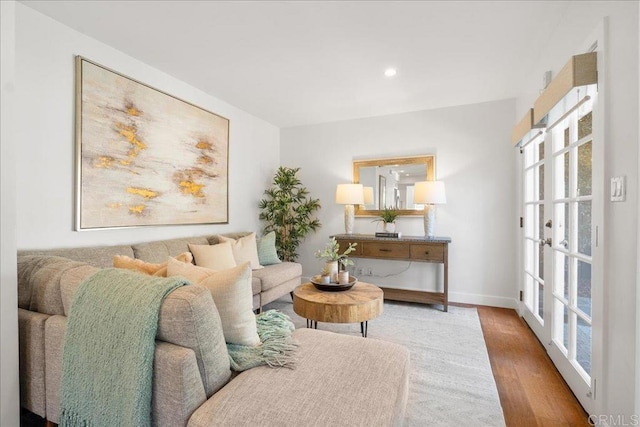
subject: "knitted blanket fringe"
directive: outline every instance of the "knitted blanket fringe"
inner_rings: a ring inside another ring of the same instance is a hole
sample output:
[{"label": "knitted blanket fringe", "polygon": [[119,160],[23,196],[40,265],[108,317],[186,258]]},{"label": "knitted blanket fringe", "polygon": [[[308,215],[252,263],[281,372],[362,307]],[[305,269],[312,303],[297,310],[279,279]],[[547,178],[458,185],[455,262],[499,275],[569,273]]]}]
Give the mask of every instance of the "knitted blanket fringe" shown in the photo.
[{"label": "knitted blanket fringe", "polygon": [[262,365],[267,365],[273,368],[285,367],[295,369],[295,352],[298,346],[292,339],[291,335],[295,328],[289,317],[285,314],[276,310],[269,310],[256,315],[257,331],[262,344],[254,347],[227,343],[227,347],[232,369],[236,371],[242,371]]},{"label": "knitted blanket fringe", "polygon": [[151,426],[152,377],[156,334],[160,307],[165,296],[176,288],[189,283],[181,278],[162,278],[149,276],[121,269],[103,269],[88,277],[79,287],[74,297],[68,319],[64,342],[59,426],[124,426]]}]

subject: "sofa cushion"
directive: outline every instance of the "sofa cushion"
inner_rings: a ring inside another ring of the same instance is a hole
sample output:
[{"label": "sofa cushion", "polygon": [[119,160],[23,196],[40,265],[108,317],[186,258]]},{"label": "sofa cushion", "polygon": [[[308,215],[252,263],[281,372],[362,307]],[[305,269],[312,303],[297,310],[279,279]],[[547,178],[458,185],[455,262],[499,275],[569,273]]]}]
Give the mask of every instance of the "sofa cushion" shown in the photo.
[{"label": "sofa cushion", "polygon": [[116,246],[87,247],[79,248],[71,248],[40,250],[20,250],[17,255],[29,255],[52,256],[56,256],[86,263],[98,267],[107,268],[112,266],[112,260],[115,255],[124,255],[133,257],[134,253],[132,247],[128,245],[120,245]]},{"label": "sofa cushion", "polygon": [[65,317],[69,315],[70,310],[75,292],[79,286],[85,279],[100,270],[96,267],[94,267],[87,264],[84,264],[68,270],[62,275],[61,280],[60,289]]},{"label": "sofa cushion", "polygon": [[281,261],[278,257],[276,246],[276,235],[274,231],[272,231],[257,239],[256,238],[256,243],[257,247],[258,257],[260,264],[264,266],[281,263]]},{"label": "sofa cushion", "polygon": [[64,311],[60,288],[61,278],[66,271],[87,264],[65,258],[54,256],[20,255],[18,259],[18,288],[20,307],[26,309],[46,314],[57,314],[62,315]]},{"label": "sofa cushion", "polygon": [[235,344],[251,346],[260,345],[260,340],[257,334],[256,320],[253,311],[251,284],[251,272],[249,263],[223,271],[217,271],[197,266],[186,264],[170,259],[168,266],[168,276],[182,276],[195,283],[205,287],[210,291],[219,313],[226,342]]},{"label": "sofa cushion", "polygon": [[[113,267],[131,270],[154,276],[163,277],[167,277],[167,267],[168,261],[166,260],[161,263],[150,263],[137,259],[122,255],[116,255],[113,259]],[[193,255],[189,252],[184,252],[175,257],[179,261],[189,263],[193,262]]]},{"label": "sofa cushion", "polygon": [[298,329],[292,336],[299,345],[297,354],[298,362],[295,369],[273,369],[264,365],[243,372],[196,410],[189,420],[188,427],[237,425],[286,426],[341,426],[402,425],[407,398],[409,375],[409,351],[405,348],[393,343],[308,329]]},{"label": "sofa cushion", "polygon": [[229,237],[230,238],[237,239],[241,238],[250,234],[250,232],[235,232],[233,233],[227,233],[212,235],[206,237],[210,245],[214,245],[220,243],[221,243],[219,236]]},{"label": "sofa cushion", "polygon": [[143,243],[132,245],[135,258],[140,259],[146,262],[155,263],[161,263],[167,260],[168,257],[174,257],[184,252],[189,252],[189,243],[198,244],[208,244],[207,237],[190,237],[188,238],[183,238],[150,242]]},{"label": "sofa cushion", "polygon": [[253,270],[264,268],[259,262],[256,241],[256,233],[250,233],[249,235],[236,239],[223,236],[218,237],[222,244],[230,243],[234,259],[237,265],[240,265],[246,262],[250,263]]},{"label": "sofa cushion", "polygon": [[194,350],[207,397],[210,396],[226,384],[231,375],[230,364],[223,331],[221,319],[210,292],[202,286],[193,285],[180,287],[167,295],[164,300],[159,313],[157,336],[159,340],[171,343]]},{"label": "sofa cushion", "polygon": [[264,292],[294,278],[299,278],[302,273],[302,268],[301,264],[288,262],[284,262],[279,264],[275,264],[260,270],[253,270],[253,277],[259,279],[261,284],[261,291]]},{"label": "sofa cushion", "polygon": [[203,245],[189,244],[189,248],[192,252],[194,256],[196,265],[215,270],[224,270],[238,266],[233,256],[232,248],[230,243],[219,243],[221,244],[209,245]]}]

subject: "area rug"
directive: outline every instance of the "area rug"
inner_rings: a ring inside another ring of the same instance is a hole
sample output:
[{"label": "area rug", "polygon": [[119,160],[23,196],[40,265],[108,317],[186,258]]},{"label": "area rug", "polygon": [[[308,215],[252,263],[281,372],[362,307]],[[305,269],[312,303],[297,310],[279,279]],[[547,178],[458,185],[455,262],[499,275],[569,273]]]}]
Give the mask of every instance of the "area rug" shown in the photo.
[{"label": "area rug", "polygon": [[[405,422],[405,426],[504,426],[505,423],[483,336],[479,319],[476,309],[449,306],[449,313],[442,312],[439,306],[434,306],[384,301],[384,314],[368,323],[368,339],[377,339],[398,343],[409,348],[411,355],[410,387]],[[294,313],[291,299],[287,296],[268,304],[264,309],[277,309],[289,315],[297,328],[306,328],[306,320]],[[359,324],[340,324],[318,323],[318,329],[357,336],[361,336]]]}]

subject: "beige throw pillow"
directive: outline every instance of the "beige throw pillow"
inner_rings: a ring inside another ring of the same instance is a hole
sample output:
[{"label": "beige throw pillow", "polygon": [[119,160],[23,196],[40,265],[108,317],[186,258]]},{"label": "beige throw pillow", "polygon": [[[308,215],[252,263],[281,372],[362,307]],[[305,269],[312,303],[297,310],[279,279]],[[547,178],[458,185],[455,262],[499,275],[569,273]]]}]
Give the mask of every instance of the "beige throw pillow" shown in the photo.
[{"label": "beige throw pillow", "polygon": [[[150,275],[162,277],[167,277],[167,265],[168,261],[161,263],[150,263],[137,259],[122,255],[115,255],[113,258],[113,267],[127,269]],[[178,255],[175,259],[180,262],[185,263],[191,263],[193,259],[191,252],[185,252]]]},{"label": "beige throw pillow", "polygon": [[215,270],[226,270],[235,267],[239,265],[234,259],[232,251],[231,244],[227,243],[222,243],[214,245],[203,245],[189,244],[189,248],[193,254],[195,260],[195,264],[199,266]]},{"label": "beige throw pillow", "polygon": [[217,236],[220,242],[225,243],[230,243],[233,255],[237,266],[245,262],[250,262],[252,270],[265,268],[260,263],[258,256],[256,240],[256,233],[250,233],[250,234],[239,239],[235,239],[219,235]]},{"label": "beige throw pillow", "polygon": [[217,271],[198,266],[182,263],[170,259],[168,266],[168,277],[181,275],[193,283],[207,288],[211,293],[221,318],[223,332],[226,342],[234,344],[249,346],[255,346],[261,343],[257,331],[256,320],[252,306],[251,269],[248,263],[229,269],[221,271]]}]

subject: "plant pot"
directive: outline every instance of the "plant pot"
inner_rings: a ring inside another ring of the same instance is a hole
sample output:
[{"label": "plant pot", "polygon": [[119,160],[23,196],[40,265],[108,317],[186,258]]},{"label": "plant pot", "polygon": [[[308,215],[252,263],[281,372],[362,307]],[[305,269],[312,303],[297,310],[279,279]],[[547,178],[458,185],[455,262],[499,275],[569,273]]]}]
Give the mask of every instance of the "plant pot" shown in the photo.
[{"label": "plant pot", "polygon": [[396,225],[394,222],[388,223],[385,222],[384,225],[384,231],[388,233],[394,233],[396,229]]},{"label": "plant pot", "polygon": [[331,282],[338,283],[338,262],[337,260],[335,261],[330,261],[325,263],[325,267],[323,271],[326,273],[328,273],[331,279]]}]

